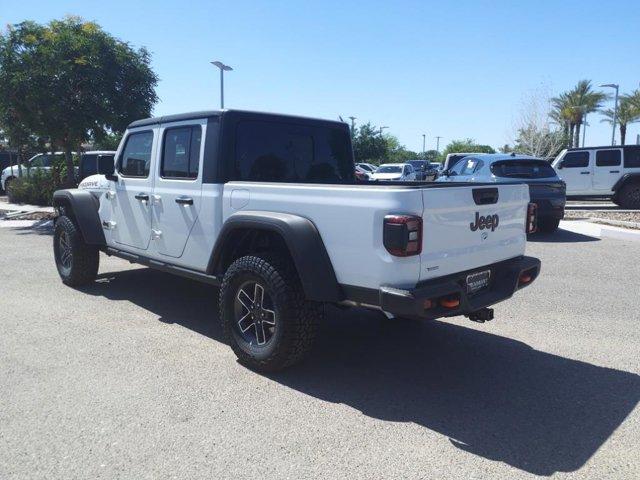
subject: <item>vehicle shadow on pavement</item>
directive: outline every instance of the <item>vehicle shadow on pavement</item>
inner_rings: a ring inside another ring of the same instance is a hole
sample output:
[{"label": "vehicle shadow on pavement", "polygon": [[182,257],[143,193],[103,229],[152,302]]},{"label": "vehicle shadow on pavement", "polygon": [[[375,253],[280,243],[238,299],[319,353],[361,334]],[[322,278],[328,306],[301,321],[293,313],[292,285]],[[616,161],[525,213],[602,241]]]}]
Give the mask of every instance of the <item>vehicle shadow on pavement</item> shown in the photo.
[{"label": "vehicle shadow on pavement", "polygon": [[589,242],[600,241],[600,238],[574,232],[567,230],[559,229],[552,233],[544,233],[540,232],[526,236],[528,242],[550,243],[568,243]]},{"label": "vehicle shadow on pavement", "polygon": [[[426,322],[385,320],[379,313],[360,309],[344,311],[328,306],[326,318],[320,328],[315,348],[304,363],[286,371],[268,376],[272,380],[318,399],[348,405],[368,416],[385,421],[416,423],[448,437],[454,446],[472,454],[504,463],[533,474],[549,476],[557,472],[572,472],[583,466],[633,410],[640,399],[640,376],[539,351],[520,341],[461,326],[462,319]],[[223,341],[217,318],[217,288],[148,269],[137,269],[101,275],[94,285],[83,289],[86,293],[119,300],[127,300],[155,314],[164,322],[179,324],[218,341]]]}]

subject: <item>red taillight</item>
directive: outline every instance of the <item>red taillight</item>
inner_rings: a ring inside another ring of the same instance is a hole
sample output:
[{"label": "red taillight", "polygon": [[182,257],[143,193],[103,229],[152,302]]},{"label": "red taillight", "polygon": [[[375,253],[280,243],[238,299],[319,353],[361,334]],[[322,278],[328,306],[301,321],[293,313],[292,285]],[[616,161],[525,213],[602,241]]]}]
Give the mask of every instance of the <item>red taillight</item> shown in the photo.
[{"label": "red taillight", "polygon": [[387,215],[384,219],[383,241],[384,245],[388,252],[395,256],[405,257],[420,254],[422,250],[422,217],[411,215]]},{"label": "red taillight", "polygon": [[529,234],[537,232],[537,204],[533,203],[529,203],[527,208],[526,227],[526,233]]}]

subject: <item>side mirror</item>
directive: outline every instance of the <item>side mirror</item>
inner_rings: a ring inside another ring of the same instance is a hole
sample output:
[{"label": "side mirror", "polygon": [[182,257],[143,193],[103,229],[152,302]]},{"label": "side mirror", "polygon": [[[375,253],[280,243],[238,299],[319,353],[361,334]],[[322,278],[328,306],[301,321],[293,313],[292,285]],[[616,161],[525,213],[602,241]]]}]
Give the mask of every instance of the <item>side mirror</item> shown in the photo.
[{"label": "side mirror", "polygon": [[117,181],[118,179],[117,175],[115,175],[115,169],[114,160],[113,156],[98,156],[98,173],[104,175],[107,180],[113,181]]},{"label": "side mirror", "polygon": [[558,170],[563,168],[563,161],[560,161],[557,166],[556,169],[558,169]]}]

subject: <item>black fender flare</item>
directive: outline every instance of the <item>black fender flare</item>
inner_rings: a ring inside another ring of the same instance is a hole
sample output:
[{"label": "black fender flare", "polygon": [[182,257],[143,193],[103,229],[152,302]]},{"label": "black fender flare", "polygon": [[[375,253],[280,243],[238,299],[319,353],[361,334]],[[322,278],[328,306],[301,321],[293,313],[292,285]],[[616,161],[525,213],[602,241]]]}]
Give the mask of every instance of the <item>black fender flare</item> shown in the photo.
[{"label": "black fender flare", "polygon": [[217,275],[223,274],[222,269],[222,262],[225,249],[234,248],[230,243],[231,233],[238,230],[263,230],[273,232],[281,236],[285,243],[293,260],[307,298],[314,301],[337,302],[345,299],[336,278],[334,269],[319,232],[313,222],[304,217],[286,213],[263,211],[242,211],[231,215],[225,222],[217,239],[208,266],[207,273]]},{"label": "black fender flare", "polygon": [[614,185],[612,188],[613,191],[617,193],[624,185],[630,181],[640,181],[640,172],[635,172],[637,173],[627,173],[622,176]]},{"label": "black fender flare", "polygon": [[91,245],[106,246],[105,238],[98,212],[99,206],[99,200],[88,191],[75,189],[55,190],[53,197],[53,205],[58,212],[61,207],[67,208],[71,210],[71,215],[80,229],[86,243]]}]

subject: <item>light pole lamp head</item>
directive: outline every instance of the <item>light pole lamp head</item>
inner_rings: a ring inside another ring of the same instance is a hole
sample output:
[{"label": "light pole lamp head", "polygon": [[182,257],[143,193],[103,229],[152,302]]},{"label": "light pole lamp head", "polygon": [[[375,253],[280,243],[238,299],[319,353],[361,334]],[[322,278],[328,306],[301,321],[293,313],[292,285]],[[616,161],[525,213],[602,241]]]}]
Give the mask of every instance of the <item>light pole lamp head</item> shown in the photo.
[{"label": "light pole lamp head", "polygon": [[598,86],[602,87],[606,87],[618,89],[619,87],[619,85],[618,84],[614,84],[610,83],[612,84],[602,84]]},{"label": "light pole lamp head", "polygon": [[233,68],[219,61],[211,61],[210,63],[224,71],[232,71],[233,69]]}]

